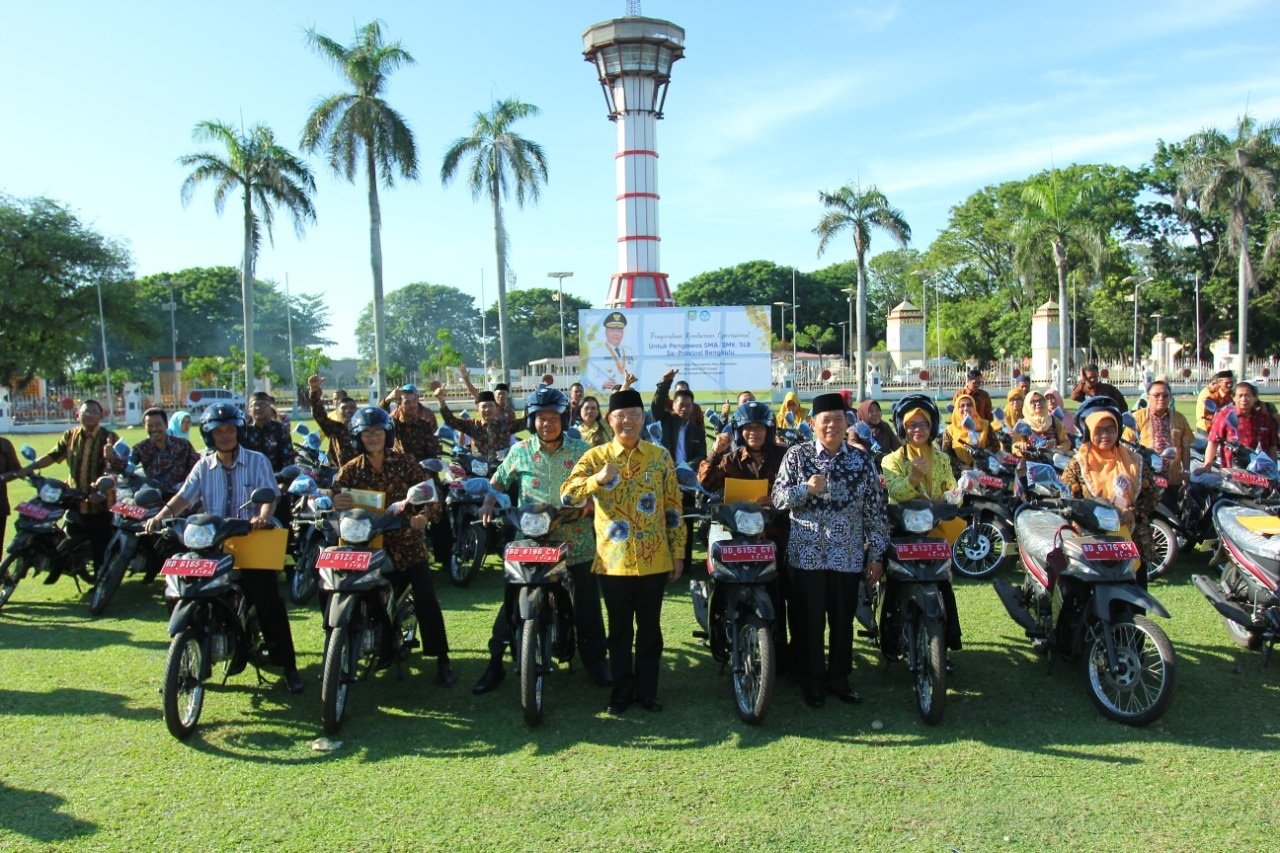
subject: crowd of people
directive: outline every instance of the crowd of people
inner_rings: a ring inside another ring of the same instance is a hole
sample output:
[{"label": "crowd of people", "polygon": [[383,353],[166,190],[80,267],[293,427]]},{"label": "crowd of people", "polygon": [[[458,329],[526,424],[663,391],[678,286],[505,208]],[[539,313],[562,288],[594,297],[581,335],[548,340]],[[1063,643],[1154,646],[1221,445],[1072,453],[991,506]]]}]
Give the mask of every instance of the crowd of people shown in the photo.
[{"label": "crowd of people", "polygon": [[[1036,389],[1020,375],[1001,410],[995,408],[979,371],[972,370],[944,413],[927,395],[909,395],[895,404],[889,419],[875,399],[854,406],[848,393],[820,393],[806,405],[792,392],[775,411],[746,391],[719,407],[725,426],[717,430],[673,368],[663,375],[646,406],[631,376],[602,403],[576,383],[567,392],[541,385],[518,412],[507,385],[479,390],[461,373],[475,412],[455,413],[437,386],[438,414],[423,404],[417,387],[405,384],[374,405],[361,406],[341,392],[325,402],[319,375],[308,378],[309,406],[337,469],[332,484],[336,511],[354,506],[348,489],[376,490],[395,503],[426,475],[418,463],[443,453],[438,428],[447,424],[476,455],[496,462],[491,484],[496,493],[519,488],[520,500],[581,505],[580,515],[560,527],[576,592],[575,615],[581,658],[589,678],[611,691],[606,710],[619,715],[635,703],[652,712],[662,710],[658,684],[663,643],[660,621],[665,586],[691,572],[696,530],[689,520],[693,492],[678,487],[676,466],[689,465],[705,490],[718,491],[730,480],[760,481],[757,502],[769,510],[766,533],[777,545],[780,578],[774,592],[783,671],[794,675],[806,704],[820,708],[829,695],[850,704],[861,701],[850,682],[858,585],[882,577],[889,540],[887,504],[942,497],[974,463],[975,448],[1025,454],[1033,445],[1070,455],[1062,479],[1073,494],[1114,504],[1148,561],[1147,521],[1159,494],[1148,470],[1124,444],[1127,399],[1087,364],[1070,396],[1081,403],[1072,418],[1054,388]],[[295,460],[293,441],[270,396],[258,391],[244,413],[226,402],[209,407],[199,419],[204,455],[187,439],[192,417],[151,408],[143,414],[147,436],[128,455],[168,500],[150,528],[194,506],[250,521],[254,529],[289,522],[287,500],[260,507],[247,500],[256,488],[276,488],[274,474]],[[1232,442],[1277,455],[1276,420],[1252,386],[1223,371],[1198,396],[1194,422],[1176,410],[1170,383],[1158,379],[1147,389],[1128,436],[1158,453],[1174,448],[1166,478],[1174,488],[1186,479],[1195,430],[1206,431],[1208,462],[1230,464]],[[0,438],[0,481],[6,482],[65,461],[70,485],[90,495],[78,514],[99,565],[111,530],[108,507],[91,487],[97,478],[124,466],[96,401],[83,402],[77,422],[40,458],[21,465],[9,442]],[[401,588],[412,585],[424,654],[435,660],[438,684],[454,684],[446,627],[430,569],[453,559],[453,531],[437,505],[430,505],[385,539]],[[271,662],[281,667],[289,691],[303,690],[284,605],[274,573],[245,572],[241,583],[257,607]],[[487,665],[472,691],[487,694],[502,682],[512,637],[509,595],[494,620]],[[960,649],[962,635],[948,584],[947,648]],[[893,625],[882,625],[883,652],[895,656]],[[481,510],[486,524],[494,515],[492,495]],[[7,489],[0,491],[0,512],[9,513]],[[646,424],[659,424],[662,437],[654,442]]]}]

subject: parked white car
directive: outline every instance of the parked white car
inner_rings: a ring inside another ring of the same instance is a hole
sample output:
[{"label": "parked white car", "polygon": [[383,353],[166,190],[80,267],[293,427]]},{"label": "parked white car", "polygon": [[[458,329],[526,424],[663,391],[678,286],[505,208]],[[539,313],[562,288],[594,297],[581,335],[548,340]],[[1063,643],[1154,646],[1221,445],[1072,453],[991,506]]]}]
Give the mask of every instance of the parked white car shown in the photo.
[{"label": "parked white car", "polygon": [[187,410],[193,414],[202,413],[206,407],[219,403],[230,402],[243,409],[246,401],[244,397],[227,389],[207,388],[194,389],[189,393],[185,402]]}]

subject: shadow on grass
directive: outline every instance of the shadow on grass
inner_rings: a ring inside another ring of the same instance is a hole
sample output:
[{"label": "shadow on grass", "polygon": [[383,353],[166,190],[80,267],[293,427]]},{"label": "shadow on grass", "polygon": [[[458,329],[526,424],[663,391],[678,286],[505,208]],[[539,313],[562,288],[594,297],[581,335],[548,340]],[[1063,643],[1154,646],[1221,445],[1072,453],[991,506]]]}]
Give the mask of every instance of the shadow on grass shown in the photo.
[{"label": "shadow on grass", "polygon": [[129,720],[154,720],[155,711],[129,706],[130,697],[98,690],[60,687],[46,692],[26,691],[0,688],[0,705],[6,716],[63,717],[104,715]]},{"label": "shadow on grass", "polygon": [[96,650],[106,646],[119,644],[144,649],[162,649],[167,647],[167,642],[137,639],[128,631],[107,627],[111,622],[89,615],[86,605],[77,602],[52,602],[10,603],[0,615],[0,649],[58,649],[70,651]]},{"label": "shadow on grass", "polygon": [[50,844],[93,835],[98,831],[97,824],[82,820],[62,811],[67,802],[64,798],[42,791],[14,788],[0,781],[0,828],[44,844]]}]

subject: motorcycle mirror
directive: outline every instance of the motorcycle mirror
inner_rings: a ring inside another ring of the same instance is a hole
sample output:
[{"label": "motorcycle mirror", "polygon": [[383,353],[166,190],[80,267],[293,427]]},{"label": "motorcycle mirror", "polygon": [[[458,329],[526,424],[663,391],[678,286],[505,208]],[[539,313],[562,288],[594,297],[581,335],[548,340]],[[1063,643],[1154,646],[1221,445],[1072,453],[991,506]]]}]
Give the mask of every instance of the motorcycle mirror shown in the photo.
[{"label": "motorcycle mirror", "polygon": [[304,475],[295,478],[288,488],[288,493],[294,495],[310,495],[317,491],[317,485],[313,479],[308,476]]},{"label": "motorcycle mirror", "polygon": [[277,475],[277,480],[288,481],[292,481],[299,477],[302,472],[300,467],[295,464],[291,464],[282,469]]},{"label": "motorcycle mirror", "polygon": [[709,413],[707,420],[718,433],[724,425],[724,422],[718,413]]},{"label": "motorcycle mirror", "polygon": [[1176,449],[1172,447],[1166,447],[1160,454],[1161,457],[1166,460],[1172,460],[1176,458],[1178,454]]},{"label": "motorcycle mirror", "polygon": [[946,413],[950,413],[954,412],[954,404],[949,403],[945,406],[944,410]]},{"label": "motorcycle mirror", "polygon": [[1212,414],[1216,413],[1218,411],[1219,407],[1215,401],[1206,399],[1204,403],[1204,408],[1207,413]]},{"label": "motorcycle mirror", "polygon": [[469,495],[474,496],[483,495],[492,491],[489,481],[487,479],[479,477],[473,477],[465,480],[463,484],[464,491]]},{"label": "motorcycle mirror", "polygon": [[581,432],[575,427],[571,427],[565,430],[565,435],[569,438],[575,440],[581,440],[582,438]]},{"label": "motorcycle mirror", "polygon": [[785,415],[785,421],[788,426],[794,426],[796,421],[794,412],[788,411]]},{"label": "motorcycle mirror", "polygon": [[434,458],[430,458],[421,461],[419,464],[423,469],[437,473],[442,473],[445,469],[445,465],[440,459]]},{"label": "motorcycle mirror", "polygon": [[95,491],[104,493],[115,488],[117,484],[115,478],[108,476],[103,476],[94,481],[94,487]]},{"label": "motorcycle mirror", "polygon": [[450,427],[445,425],[438,428],[437,433],[438,438],[443,441],[447,441],[452,443],[457,441],[457,433]]},{"label": "motorcycle mirror", "polygon": [[1236,409],[1232,408],[1228,411],[1227,418],[1227,424],[1234,430],[1238,430],[1239,426],[1239,417]]},{"label": "motorcycle mirror", "polygon": [[962,426],[964,427],[972,433],[976,431],[976,421],[972,415],[966,414],[962,420]]},{"label": "motorcycle mirror", "polygon": [[1055,453],[1052,458],[1053,462],[1053,467],[1057,470],[1065,470],[1070,461],[1070,457],[1062,453]]},{"label": "motorcycle mirror", "polygon": [[1021,436],[1028,437],[1032,435],[1033,431],[1029,424],[1024,421],[1020,421],[1012,427],[1014,432]]},{"label": "motorcycle mirror", "polygon": [[414,485],[408,490],[406,501],[408,504],[418,505],[438,502],[439,498],[434,482],[430,480],[426,480]]},{"label": "motorcycle mirror", "polygon": [[1004,422],[1005,413],[1003,407],[998,407],[993,410],[993,418],[995,421]]},{"label": "motorcycle mirror", "polygon": [[696,473],[693,470],[687,463],[680,463],[676,468],[676,475],[679,485],[687,487],[693,487],[698,485]]},{"label": "motorcycle mirror", "polygon": [[262,505],[269,504],[275,501],[277,497],[277,493],[274,489],[267,487],[254,489],[250,496],[250,503],[258,505]]},{"label": "motorcycle mirror", "polygon": [[584,498],[582,501],[575,503],[570,495],[565,494],[561,496],[561,505],[566,508],[584,508],[587,504],[587,499]]},{"label": "motorcycle mirror", "polygon": [[499,509],[504,510],[508,509],[513,505],[510,496],[505,493],[499,493],[496,500],[496,505]]},{"label": "motorcycle mirror", "polygon": [[311,432],[307,426],[303,423],[300,422],[294,426],[294,432],[298,434],[303,436],[307,436]]},{"label": "motorcycle mirror", "polygon": [[1065,417],[1065,411],[1062,406],[1057,406],[1051,412],[1052,416],[1062,421]]},{"label": "motorcycle mirror", "polygon": [[130,452],[130,445],[122,439],[119,439],[113,446],[113,450],[119,459],[127,459]]},{"label": "motorcycle mirror", "polygon": [[813,438],[813,432],[809,424],[806,423],[799,426],[796,431],[800,438],[807,441]]},{"label": "motorcycle mirror", "polygon": [[863,442],[869,444],[874,443],[874,435],[870,427],[867,423],[859,421],[853,428],[856,436]]},{"label": "motorcycle mirror", "polygon": [[661,425],[655,422],[650,424],[646,428],[646,433],[652,443],[660,444],[662,440],[662,432]]},{"label": "motorcycle mirror", "polygon": [[28,444],[23,444],[20,451],[22,456],[29,461],[34,461],[37,459],[36,450]]},{"label": "motorcycle mirror", "polygon": [[319,433],[309,433],[306,437],[305,442],[306,446],[313,451],[318,451],[321,446],[321,437]]},{"label": "motorcycle mirror", "polygon": [[318,495],[310,498],[310,503],[313,509],[318,512],[327,512],[333,510],[333,502],[330,496],[324,495]]},{"label": "motorcycle mirror", "polygon": [[1130,412],[1124,412],[1121,417],[1121,421],[1124,427],[1132,430],[1137,431],[1137,426],[1136,421]]}]

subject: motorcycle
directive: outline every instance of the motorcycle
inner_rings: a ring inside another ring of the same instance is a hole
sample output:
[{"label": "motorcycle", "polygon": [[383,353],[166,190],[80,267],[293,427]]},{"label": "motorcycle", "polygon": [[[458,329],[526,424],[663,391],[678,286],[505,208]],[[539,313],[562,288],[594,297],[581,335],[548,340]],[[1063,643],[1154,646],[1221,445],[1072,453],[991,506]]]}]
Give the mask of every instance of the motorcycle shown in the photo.
[{"label": "motorcycle", "polygon": [[[1177,458],[1177,449],[1169,447],[1159,454],[1137,442],[1121,439],[1122,444],[1142,459],[1144,464],[1152,471],[1156,487],[1160,490],[1160,498],[1156,506],[1156,512],[1149,522],[1154,548],[1153,560],[1147,571],[1149,581],[1156,579],[1167,573],[1188,541],[1181,521],[1182,488],[1171,488],[1166,471],[1168,462]],[[1122,418],[1125,428],[1136,431],[1136,423],[1131,414],[1125,413]]]},{"label": "motorcycle", "polygon": [[555,670],[555,660],[566,663],[572,660],[577,647],[574,617],[574,585],[567,567],[568,543],[551,541],[551,535],[559,524],[582,514],[582,506],[559,507],[544,503],[529,503],[507,509],[507,515],[513,527],[520,531],[521,537],[508,544],[504,551],[504,573],[508,584],[519,589],[518,604],[509,614],[513,636],[518,652],[519,690],[524,719],[529,726],[537,726],[543,718],[545,677]]},{"label": "motorcycle", "polygon": [[[18,517],[15,523],[16,535],[6,548],[6,556],[0,564],[0,607],[4,606],[12,596],[18,584],[29,573],[50,572],[46,583],[52,583],[63,574],[70,574],[80,591],[80,580],[93,581],[86,568],[91,558],[90,539],[78,527],[80,503],[88,499],[91,494],[104,494],[112,483],[111,478],[102,478],[97,482],[93,493],[87,493],[71,488],[64,482],[32,473],[26,479],[36,491],[35,499],[19,503],[15,508]],[[20,453],[29,461],[36,461],[36,452],[30,445],[24,445]]]},{"label": "motorcycle", "polygon": [[385,514],[376,515],[361,507],[339,514],[340,544],[323,549],[316,560],[321,590],[329,595],[324,607],[326,636],[323,655],[321,693],[323,729],[328,735],[338,731],[346,714],[349,688],[359,679],[368,679],[374,671],[395,665],[398,680],[403,678],[403,661],[407,659],[415,643],[418,629],[411,585],[406,584],[401,594],[396,595],[389,575],[397,569],[374,537],[405,527],[404,514],[418,512],[423,505],[439,501],[433,482],[425,481],[411,488],[405,500],[391,505]]},{"label": "motorcycle", "polygon": [[1052,466],[1028,462],[1032,493],[1014,516],[1019,554],[1027,574],[1021,588],[1000,577],[993,586],[1011,618],[1026,631],[1035,651],[1051,659],[1082,660],[1090,699],[1104,717],[1136,727],[1158,720],[1171,703],[1176,677],[1176,656],[1167,635],[1145,614],[1170,615],[1157,599],[1135,583],[1140,554],[1132,539],[1116,533],[1121,529],[1119,512],[1112,506],[1092,500],[1073,499]]},{"label": "motorcycle", "polygon": [[[1273,497],[1262,501],[1242,502],[1230,499],[1218,500],[1211,513],[1220,544],[1210,564],[1224,567],[1218,580],[1199,574],[1192,575],[1192,582],[1221,615],[1228,635],[1235,644],[1250,650],[1263,649],[1265,666],[1269,662],[1272,649],[1280,637],[1280,537],[1280,520],[1275,516],[1280,507],[1280,499]],[[1278,478],[1275,464],[1265,454],[1256,454],[1245,473],[1274,483]]]},{"label": "motorcycle", "polygon": [[441,472],[448,485],[445,509],[453,529],[454,541],[454,553],[447,572],[450,583],[460,587],[470,586],[489,552],[498,540],[498,526],[483,527],[480,522],[480,506],[488,489],[488,478],[496,468],[497,462],[483,459],[465,450],[459,444],[457,435],[449,426],[442,426],[438,431],[439,438],[451,449],[452,462]]},{"label": "motorcycle", "polygon": [[288,578],[287,593],[290,603],[299,606],[305,605],[316,591],[318,580],[316,560],[323,549],[338,544],[338,533],[332,521],[333,501],[328,495],[320,494],[318,483],[307,474],[301,474],[287,487],[286,494],[294,501],[291,520],[290,551],[294,560],[293,571]]},{"label": "motorcycle", "polygon": [[142,572],[146,583],[153,579],[165,557],[169,556],[156,537],[147,534],[144,529],[147,522],[163,508],[165,502],[161,491],[135,472],[127,470],[114,479],[110,487],[116,491],[116,499],[110,508],[114,530],[90,597],[89,608],[92,615],[104,613],[126,574]]},{"label": "motorcycle", "polygon": [[711,523],[707,554],[708,581],[690,580],[690,591],[699,631],[693,634],[707,642],[714,660],[729,667],[731,693],[739,719],[752,726],[761,723],[771,706],[777,675],[776,635],[779,629],[770,587],[778,582],[776,544],[763,536],[767,517],[777,511],[748,500],[724,504],[701,487],[691,467],[683,463],[675,469],[681,487],[698,495],[700,511],[689,515]]},{"label": "motorcycle", "polygon": [[293,443],[299,466],[306,475],[316,482],[319,488],[329,489],[338,469],[331,463],[327,454],[321,449],[322,439],[320,433],[310,431],[305,424],[299,423],[294,428],[294,432],[304,437],[303,443]]},{"label": "motorcycle", "polygon": [[[256,670],[268,662],[256,611],[238,584],[239,573],[233,556],[225,551],[223,545],[232,538],[245,536],[253,532],[249,521],[203,513],[183,518],[165,519],[165,536],[180,542],[187,550],[166,559],[160,570],[165,577],[165,601],[171,608],[168,631],[171,638],[161,691],[166,725],[172,736],[183,741],[195,731],[202,710],[206,684],[212,676],[214,664],[222,663],[222,682],[253,664]],[[243,507],[273,503],[277,497],[273,488],[256,489]]]},{"label": "motorcycle", "polygon": [[[976,477],[970,487],[964,491],[964,504],[959,516],[968,519],[966,527],[956,540],[952,555],[952,568],[961,577],[977,580],[993,577],[1000,569],[1012,564],[1016,551],[1012,521],[1013,508],[1016,504],[1014,488],[1018,459],[1005,451],[994,453],[980,446],[977,431],[971,431],[966,447],[973,456]],[[998,420],[1003,417],[1003,410],[997,409],[995,413]]]}]

